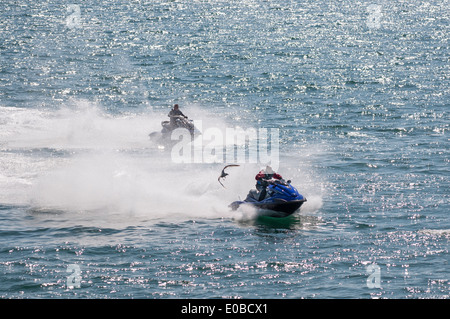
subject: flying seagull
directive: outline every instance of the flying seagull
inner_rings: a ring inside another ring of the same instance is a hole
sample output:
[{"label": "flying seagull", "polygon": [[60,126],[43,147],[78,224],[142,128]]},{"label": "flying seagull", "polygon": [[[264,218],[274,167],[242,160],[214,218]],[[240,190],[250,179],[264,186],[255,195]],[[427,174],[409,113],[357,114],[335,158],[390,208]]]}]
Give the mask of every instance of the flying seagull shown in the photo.
[{"label": "flying seagull", "polygon": [[225,178],[228,174],[229,173],[225,173],[225,169],[229,167],[232,167],[241,166],[236,164],[230,164],[232,165],[228,165],[224,167],[221,173],[221,174],[218,178],[219,183],[225,188],[225,187],[220,180],[221,178],[225,179]]}]

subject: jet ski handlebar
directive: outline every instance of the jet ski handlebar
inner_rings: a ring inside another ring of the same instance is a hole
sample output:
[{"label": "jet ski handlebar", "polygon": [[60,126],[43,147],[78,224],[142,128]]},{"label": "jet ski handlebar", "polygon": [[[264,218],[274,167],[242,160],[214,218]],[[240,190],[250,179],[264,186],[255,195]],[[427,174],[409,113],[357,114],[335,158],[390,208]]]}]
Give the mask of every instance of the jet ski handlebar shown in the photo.
[{"label": "jet ski handlebar", "polygon": [[179,115],[169,115],[170,118],[181,119],[188,119],[188,118],[187,116]]},{"label": "jet ski handlebar", "polygon": [[287,182],[283,179],[275,179],[271,178],[273,179],[263,180],[262,179],[262,184],[267,186],[268,185],[275,185],[279,184],[287,186],[287,185],[291,183],[291,180],[288,180]]}]

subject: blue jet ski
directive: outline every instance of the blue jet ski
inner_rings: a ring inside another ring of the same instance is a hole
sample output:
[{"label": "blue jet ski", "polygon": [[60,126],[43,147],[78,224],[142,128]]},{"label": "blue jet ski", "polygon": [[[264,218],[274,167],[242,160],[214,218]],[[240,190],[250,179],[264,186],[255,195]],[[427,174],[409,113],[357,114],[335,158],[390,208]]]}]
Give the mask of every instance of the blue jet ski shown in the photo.
[{"label": "blue jet ski", "polygon": [[251,190],[244,201],[235,201],[229,205],[233,211],[244,205],[250,205],[258,209],[258,214],[263,216],[278,217],[286,217],[297,211],[307,200],[298,191],[295,187],[291,185],[291,181],[277,180],[269,180],[261,192],[255,190]]}]

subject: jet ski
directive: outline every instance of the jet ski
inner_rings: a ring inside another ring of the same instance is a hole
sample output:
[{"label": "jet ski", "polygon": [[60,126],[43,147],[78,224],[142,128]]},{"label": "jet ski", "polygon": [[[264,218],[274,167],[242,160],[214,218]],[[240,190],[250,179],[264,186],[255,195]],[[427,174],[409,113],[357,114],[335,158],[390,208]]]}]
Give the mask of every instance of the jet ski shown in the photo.
[{"label": "jet ski", "polygon": [[155,142],[160,143],[166,144],[172,141],[171,137],[174,130],[181,128],[187,130],[190,134],[193,141],[194,137],[199,135],[200,131],[194,126],[193,121],[186,118],[182,116],[174,116],[174,125],[170,125],[170,121],[162,121],[161,124],[162,128],[160,132],[153,132],[149,134],[150,139]]},{"label": "jet ski", "polygon": [[260,216],[281,217],[286,217],[294,213],[307,201],[305,197],[299,193],[295,187],[291,185],[291,181],[277,180],[269,180],[265,190],[266,194],[262,200],[259,199],[261,193],[256,190],[251,190],[244,201],[235,201],[228,206],[233,210],[236,210],[240,207],[248,205],[257,209]]}]

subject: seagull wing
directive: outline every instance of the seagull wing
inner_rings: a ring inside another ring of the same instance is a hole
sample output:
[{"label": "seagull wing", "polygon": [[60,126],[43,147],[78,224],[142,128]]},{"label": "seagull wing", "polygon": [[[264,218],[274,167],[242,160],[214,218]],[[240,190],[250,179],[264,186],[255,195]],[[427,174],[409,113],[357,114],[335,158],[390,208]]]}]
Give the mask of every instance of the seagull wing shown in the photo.
[{"label": "seagull wing", "polygon": [[231,164],[226,166],[222,169],[222,170],[221,174],[218,179],[219,183],[225,188],[225,186],[221,183],[220,179],[223,178],[224,178],[229,174],[225,173],[225,169],[229,167],[232,167],[241,166],[237,164]]}]

